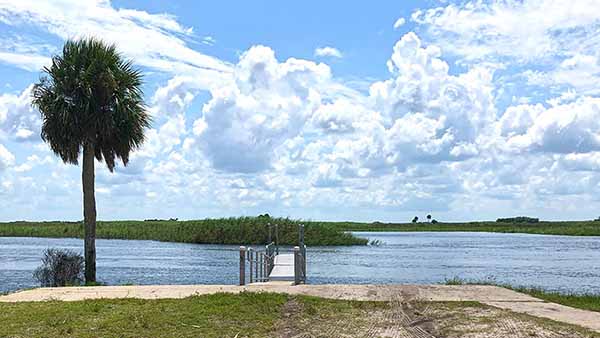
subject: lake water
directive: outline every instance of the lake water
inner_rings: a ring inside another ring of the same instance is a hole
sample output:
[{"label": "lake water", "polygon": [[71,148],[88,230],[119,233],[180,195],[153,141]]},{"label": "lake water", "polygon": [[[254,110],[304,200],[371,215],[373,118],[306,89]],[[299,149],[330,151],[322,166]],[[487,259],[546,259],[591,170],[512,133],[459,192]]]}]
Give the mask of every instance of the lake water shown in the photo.
[{"label": "lake water", "polygon": [[[497,282],[526,286],[536,286],[551,290],[600,293],[600,237],[582,237],[481,233],[369,233],[359,232],[355,235],[383,242],[380,246],[308,247],[308,283],[371,283],[378,284],[401,283],[439,283],[456,276],[467,279],[492,279]],[[236,284],[238,280],[239,246],[205,245],[129,240],[97,240],[98,280],[110,285],[133,284]],[[49,247],[67,248],[82,252],[83,241],[76,239],[24,238],[0,237],[0,292],[10,291],[37,286],[32,277],[33,270],[39,265],[42,252]]]}]

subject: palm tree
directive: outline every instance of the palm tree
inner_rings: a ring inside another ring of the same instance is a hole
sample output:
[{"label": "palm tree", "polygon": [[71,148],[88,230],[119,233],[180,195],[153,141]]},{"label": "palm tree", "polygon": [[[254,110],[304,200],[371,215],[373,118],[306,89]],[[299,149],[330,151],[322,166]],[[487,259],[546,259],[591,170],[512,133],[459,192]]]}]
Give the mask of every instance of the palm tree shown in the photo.
[{"label": "palm tree", "polygon": [[96,279],[96,252],[95,248],[96,226],[96,216],[94,158],[101,162],[103,159],[111,173],[115,166],[115,159],[120,159],[125,166],[128,162],[130,152],[140,147],[144,140],[144,132],[150,125],[151,119],[147,112],[143,100],[141,72],[133,68],[132,62],[123,58],[114,45],[110,45],[94,38],[66,41],[61,54],[53,57],[51,66],[43,69],[44,74],[34,87],[32,104],[38,108],[41,113],[42,121],[41,137],[64,162],[77,165],[82,151],[82,177],[85,232],[84,248],[85,260],[85,278],[87,283],[94,283]]}]

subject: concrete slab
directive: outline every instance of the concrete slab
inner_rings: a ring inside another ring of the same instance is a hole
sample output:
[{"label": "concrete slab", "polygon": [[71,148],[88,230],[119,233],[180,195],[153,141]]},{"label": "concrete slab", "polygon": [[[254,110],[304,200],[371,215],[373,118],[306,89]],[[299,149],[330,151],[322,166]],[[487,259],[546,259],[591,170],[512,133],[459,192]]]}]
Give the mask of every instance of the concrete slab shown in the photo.
[{"label": "concrete slab", "polygon": [[271,292],[304,295],[336,299],[375,301],[475,301],[492,306],[579,326],[600,332],[600,312],[586,311],[544,301],[515,291],[493,286],[461,285],[457,286],[437,285],[304,285],[293,286],[289,283],[273,282],[268,283],[258,283],[245,286],[225,285],[175,285],[129,286],[74,287],[56,288],[43,288],[28,290],[0,296],[0,302],[63,301],[79,301],[88,299],[117,298],[139,298],[143,299],[182,298],[197,295],[225,292],[229,293],[250,292]]}]

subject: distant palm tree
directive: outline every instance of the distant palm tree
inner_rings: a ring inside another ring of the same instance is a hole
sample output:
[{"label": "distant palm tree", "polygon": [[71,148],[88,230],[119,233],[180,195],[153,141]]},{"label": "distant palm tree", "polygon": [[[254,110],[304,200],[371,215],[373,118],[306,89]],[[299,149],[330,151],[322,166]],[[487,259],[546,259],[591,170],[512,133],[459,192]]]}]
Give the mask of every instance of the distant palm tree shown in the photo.
[{"label": "distant palm tree", "polygon": [[87,283],[96,282],[96,252],[95,248],[96,226],[96,216],[94,158],[101,162],[103,159],[111,173],[115,166],[115,159],[119,159],[127,166],[130,152],[140,147],[144,140],[144,132],[150,125],[151,119],[146,110],[143,100],[141,72],[132,66],[132,62],[123,58],[114,45],[110,45],[94,38],[66,41],[61,54],[53,57],[51,66],[43,69],[44,75],[34,87],[32,104],[40,110],[43,122],[41,137],[65,163],[78,164],[79,155],[83,152],[82,177],[85,232],[84,250],[85,258],[85,278]]},{"label": "distant palm tree", "polygon": [[426,217],[430,222],[432,218],[432,217],[429,213]]}]

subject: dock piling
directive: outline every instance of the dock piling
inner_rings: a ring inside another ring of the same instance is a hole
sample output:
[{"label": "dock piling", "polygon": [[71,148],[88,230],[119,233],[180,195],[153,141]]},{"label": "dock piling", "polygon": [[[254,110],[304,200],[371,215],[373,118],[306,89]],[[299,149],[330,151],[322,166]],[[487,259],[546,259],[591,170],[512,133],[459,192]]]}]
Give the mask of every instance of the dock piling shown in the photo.
[{"label": "dock piling", "polygon": [[245,270],[246,270],[245,266],[246,256],[246,252],[247,250],[245,246],[240,246],[240,274],[239,285],[241,286],[245,285]]}]

